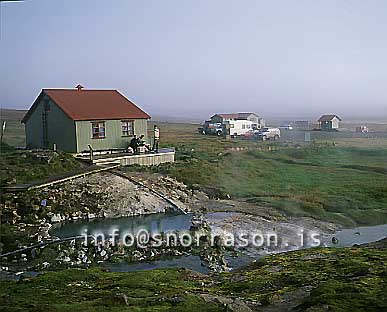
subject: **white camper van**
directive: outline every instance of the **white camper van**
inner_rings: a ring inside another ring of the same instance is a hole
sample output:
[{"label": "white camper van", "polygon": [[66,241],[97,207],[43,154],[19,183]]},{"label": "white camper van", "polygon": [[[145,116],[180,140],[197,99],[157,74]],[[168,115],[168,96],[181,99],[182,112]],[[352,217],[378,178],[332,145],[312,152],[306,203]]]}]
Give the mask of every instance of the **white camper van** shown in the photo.
[{"label": "white camper van", "polygon": [[225,122],[228,123],[230,126],[230,135],[233,136],[239,136],[243,135],[253,129],[253,122],[248,120],[232,120]]}]

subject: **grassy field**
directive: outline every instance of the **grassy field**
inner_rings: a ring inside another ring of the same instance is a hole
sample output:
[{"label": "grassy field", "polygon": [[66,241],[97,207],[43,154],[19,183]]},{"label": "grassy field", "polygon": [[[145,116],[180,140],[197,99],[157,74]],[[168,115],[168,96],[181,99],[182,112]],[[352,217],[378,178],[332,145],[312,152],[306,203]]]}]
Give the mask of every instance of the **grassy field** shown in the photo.
[{"label": "grassy field", "polygon": [[[3,311],[187,311],[246,311],[241,308],[246,303],[260,311],[269,306],[269,311],[287,311],[292,307],[297,311],[387,311],[387,254],[386,249],[360,248],[325,249],[305,250],[268,256],[240,272],[217,274],[207,276],[182,269],[170,269],[125,273],[104,272],[96,269],[82,270],[69,270],[47,273],[33,279],[24,280],[20,282],[10,281],[0,282],[0,305]],[[234,308],[225,307],[225,303],[234,304]]]},{"label": "grassy field", "polygon": [[196,125],[180,124],[158,124],[161,128],[163,146],[175,146],[177,153],[177,163],[170,165],[162,165],[152,170],[171,175],[193,187],[216,190],[216,194],[228,195],[236,199],[242,199],[256,204],[274,208],[293,216],[309,216],[350,226],[357,224],[374,224],[387,222],[387,138],[376,138],[342,139],[315,143],[310,145],[260,142],[254,142],[243,140],[235,140],[228,142],[218,138],[196,134]]},{"label": "grassy field", "polygon": [[55,154],[49,151],[36,153],[26,152],[22,150],[17,150],[13,147],[21,147],[25,146],[25,138],[24,125],[20,122],[27,111],[15,110],[1,109],[1,121],[6,121],[6,127],[3,138],[3,142],[0,153],[0,187],[3,186],[30,182],[42,179],[52,175],[65,173],[83,167],[83,165],[77,161],[70,155],[62,153]]},{"label": "grassy field", "polygon": [[24,126],[21,121],[27,111],[21,110],[0,109],[0,120],[2,125],[4,120],[6,123],[6,127],[3,138],[3,142],[4,142],[12,146],[21,146],[21,147],[25,146],[25,137]]},{"label": "grassy field", "polygon": [[54,153],[53,151],[37,152],[31,152],[19,150],[14,150],[9,146],[3,144],[1,153],[0,154],[0,187],[31,182],[43,179],[55,175],[66,173],[84,167],[84,164],[79,162],[72,156],[62,152]]},{"label": "grassy field", "polygon": [[[245,200],[256,205],[270,207],[292,216],[309,216],[324,220],[337,222],[347,226],[383,223],[387,223],[387,137],[355,138],[327,140],[308,145],[301,142],[262,142],[242,140],[226,141],[217,137],[198,135],[196,124],[157,123],[161,130],[161,145],[166,147],[175,146],[177,163],[155,167],[150,170],[170,175],[194,188],[199,188],[218,197],[230,197],[239,200]],[[59,159],[66,160],[49,164],[31,159],[18,152],[2,153],[1,163],[3,184],[12,182],[22,183],[30,180],[43,178],[54,172],[60,173],[77,168],[77,164],[65,155]],[[12,125],[11,120],[16,128],[10,127],[4,138],[5,142],[15,146],[24,140],[20,119],[23,113],[8,110],[3,116]],[[126,170],[149,170],[145,168],[132,167]],[[149,129],[154,127],[151,121]]]}]

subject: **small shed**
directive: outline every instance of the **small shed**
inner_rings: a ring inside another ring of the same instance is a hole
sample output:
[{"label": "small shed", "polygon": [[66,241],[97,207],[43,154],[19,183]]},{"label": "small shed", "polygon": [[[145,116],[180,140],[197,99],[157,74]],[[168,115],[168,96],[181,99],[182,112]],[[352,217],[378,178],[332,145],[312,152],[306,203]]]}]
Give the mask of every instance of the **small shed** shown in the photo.
[{"label": "small shed", "polygon": [[318,119],[319,127],[322,130],[328,131],[331,130],[338,130],[340,125],[341,118],[334,114],[326,114],[328,115],[323,115]]}]

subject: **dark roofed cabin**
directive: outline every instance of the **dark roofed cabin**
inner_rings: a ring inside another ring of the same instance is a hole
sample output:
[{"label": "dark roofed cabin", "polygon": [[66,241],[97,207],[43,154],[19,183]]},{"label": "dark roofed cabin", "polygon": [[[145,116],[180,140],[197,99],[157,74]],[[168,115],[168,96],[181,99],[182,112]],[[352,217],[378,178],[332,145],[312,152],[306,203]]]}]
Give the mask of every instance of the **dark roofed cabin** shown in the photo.
[{"label": "dark roofed cabin", "polygon": [[333,130],[338,130],[340,125],[340,121],[342,121],[342,119],[336,115],[332,114],[328,115],[323,115],[319,118],[318,122],[319,124],[319,128],[322,130],[328,131]]},{"label": "dark roofed cabin", "polygon": [[89,143],[94,150],[121,148],[127,148],[134,134],[147,136],[147,120],[151,117],[116,90],[87,90],[78,85],[76,89],[43,89],[25,116],[22,121],[25,125],[27,148],[52,149],[55,143],[59,150],[76,153],[88,150]]}]

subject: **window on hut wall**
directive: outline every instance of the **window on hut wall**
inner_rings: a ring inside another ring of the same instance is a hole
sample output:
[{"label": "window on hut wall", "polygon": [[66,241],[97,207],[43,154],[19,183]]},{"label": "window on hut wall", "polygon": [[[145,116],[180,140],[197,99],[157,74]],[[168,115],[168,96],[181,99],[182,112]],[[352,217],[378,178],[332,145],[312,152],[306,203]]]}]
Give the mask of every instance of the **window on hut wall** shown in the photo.
[{"label": "window on hut wall", "polygon": [[134,134],[134,121],[132,120],[123,120],[122,122],[121,120],[122,132],[122,136],[133,136]]},{"label": "window on hut wall", "polygon": [[103,121],[100,121],[96,122],[92,122],[92,138],[105,138],[106,133],[105,128],[105,122]]}]

